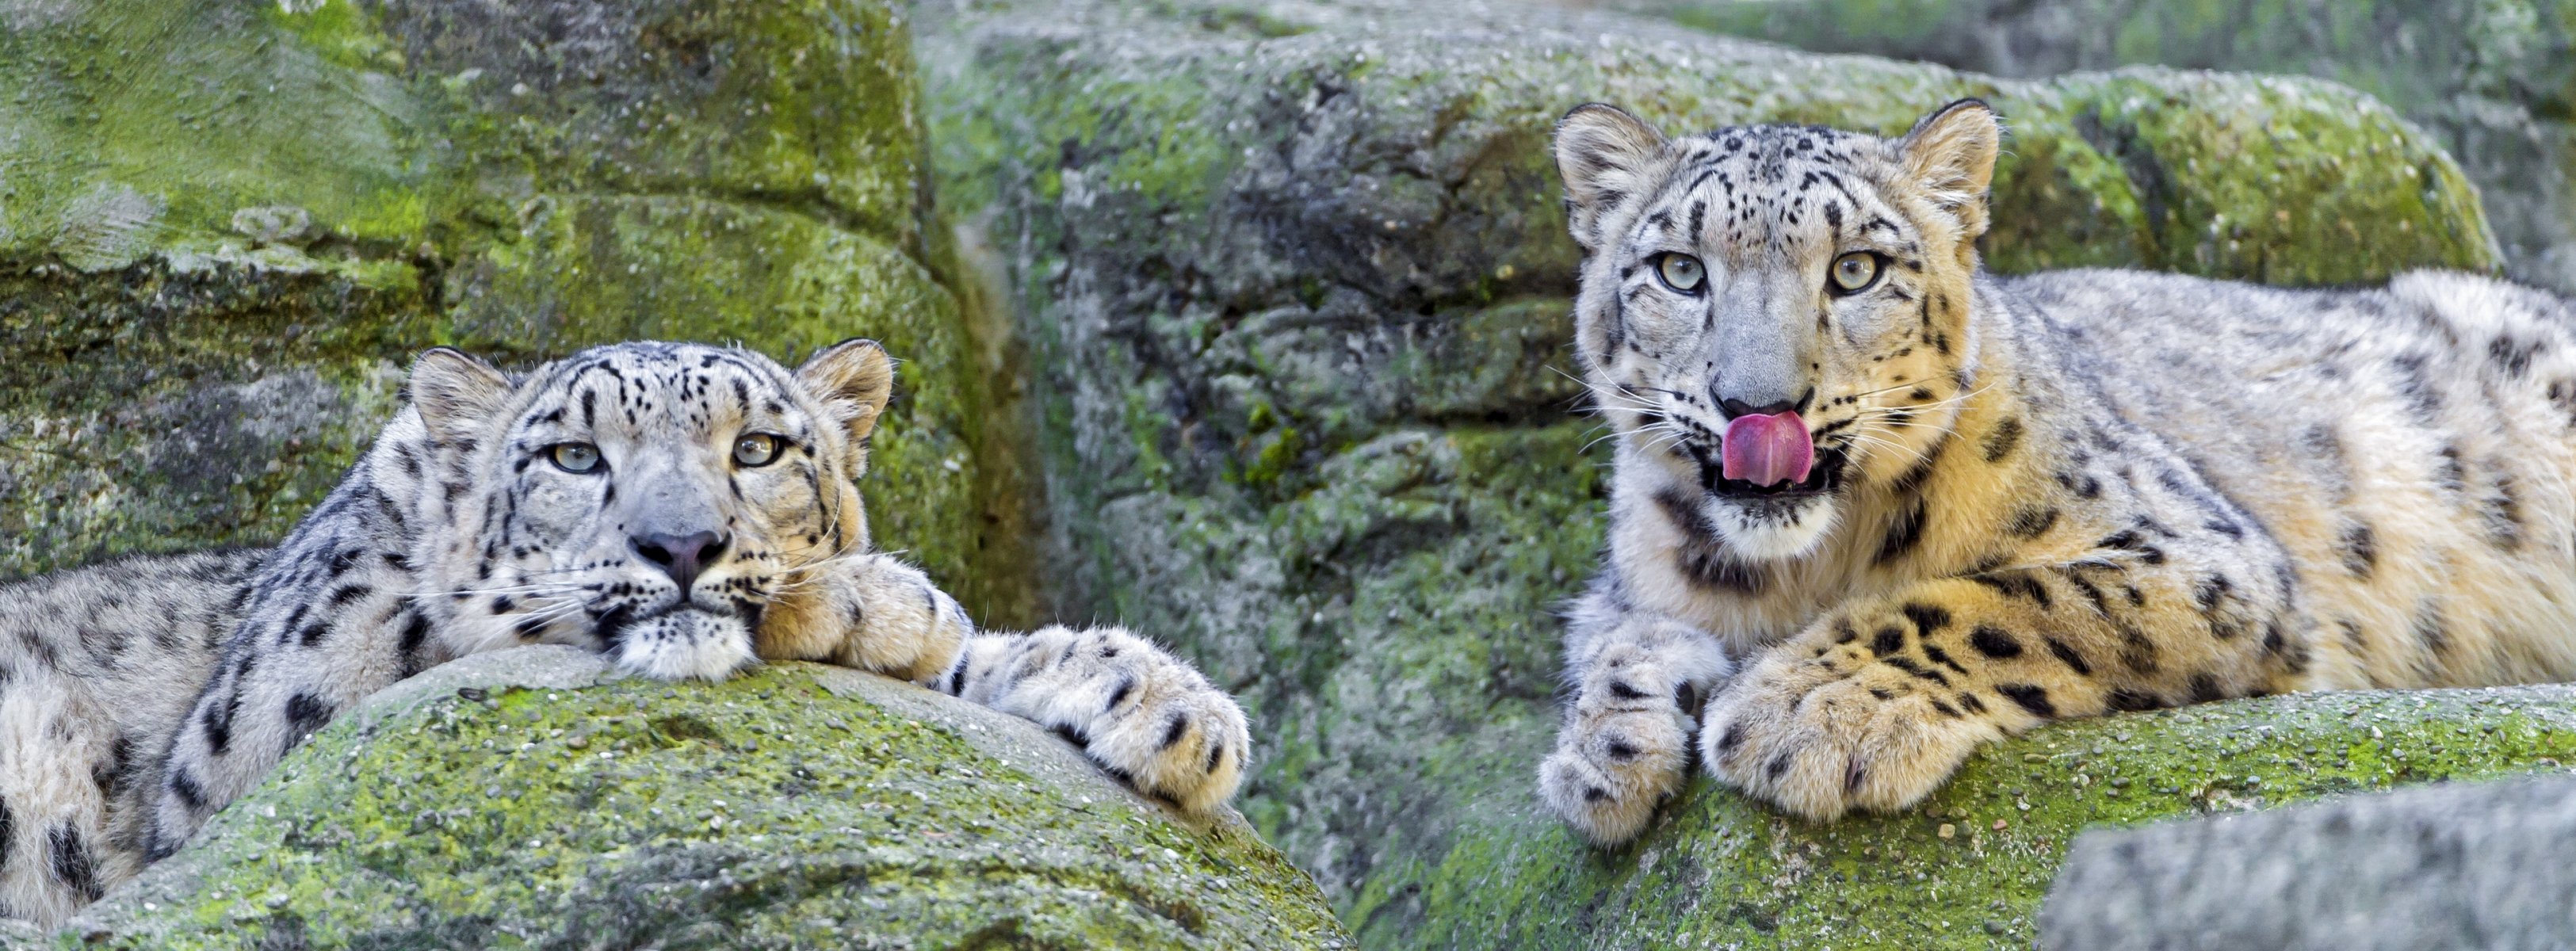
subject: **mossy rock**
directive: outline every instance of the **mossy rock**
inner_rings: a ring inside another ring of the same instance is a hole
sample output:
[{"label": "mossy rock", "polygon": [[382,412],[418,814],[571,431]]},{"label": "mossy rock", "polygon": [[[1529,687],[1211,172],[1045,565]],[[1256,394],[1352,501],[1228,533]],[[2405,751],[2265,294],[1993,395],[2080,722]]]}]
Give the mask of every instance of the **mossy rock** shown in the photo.
[{"label": "mossy rock", "polygon": [[877,442],[872,519],[887,547],[908,550],[985,615],[1025,614],[992,527],[1015,525],[981,460],[1000,452],[980,412],[996,373],[972,337],[927,195],[906,10],[892,0],[541,2],[496,5],[462,0],[107,0],[15,5],[0,19],[0,343],[12,356],[0,395],[0,573],[32,573],[122,552],[272,541],[323,495],[398,402],[402,369],[419,349],[448,343],[521,367],[599,342],[644,337],[739,343],[785,360],[853,335],[879,338],[900,358],[898,403]]},{"label": "mossy rock", "polygon": [[[1170,641],[1244,698],[1264,751],[1243,807],[1258,828],[1313,873],[1365,944],[1406,949],[1431,926],[1504,939],[1492,906],[1429,900],[1504,873],[1488,862],[1491,843],[1516,839],[1529,862],[1604,862],[1529,816],[1535,767],[1557,726],[1558,610],[1597,567],[1606,450],[1579,411],[1569,302],[1577,266],[1546,144],[1554,120],[1587,99],[1624,103],[1676,132],[1750,121],[1816,122],[1893,133],[1953,97],[1987,96],[2014,126],[1986,252],[1999,270],[2108,263],[2286,283],[2361,282],[2422,265],[2489,270],[2497,258],[2473,191],[2435,142],[2372,99],[2328,82],[2144,69],[2021,82],[1859,56],[1825,56],[1683,31],[1656,19],[1533,7],[1335,2],[1248,8],[1200,0],[1145,5],[1103,2],[924,4],[916,29],[941,200],[976,228],[1028,354],[1046,464],[1046,553],[1057,614],[1117,618]],[[1582,909],[1534,888],[1511,896],[1523,925]],[[1703,792],[1691,809],[1745,809]]]},{"label": "mossy rock", "polygon": [[1666,15],[1691,26],[1819,50],[1919,59],[2001,75],[2028,77],[2141,64],[2309,75],[2344,83],[2379,98],[2431,132],[2455,155],[2484,195],[2512,277],[2576,293],[2576,4],[2561,0],[2254,0],[2220,4],[2191,0],[1715,0],[1620,0],[1619,6]]},{"label": "mossy rock", "polygon": [[613,678],[595,654],[540,646],[466,658],[394,687],[315,736],[255,792],[225,808],[193,844],[74,917],[51,940],[67,948],[483,947],[854,948],[1337,948],[1346,940],[1313,883],[1232,816],[1194,825],[1109,779],[1070,745],[1028,722],[879,676],[812,664],[777,664],[715,686]]},{"label": "mossy rock", "polygon": [[1980,751],[1949,786],[1907,813],[1815,824],[1784,817],[1701,780],[1667,808],[1640,839],[1617,850],[1594,850],[1531,806],[1516,808],[1464,835],[1438,865],[1425,871],[1419,905],[1372,923],[1371,944],[1412,948],[2030,948],[2039,932],[2039,910],[2069,844],[2087,827],[2241,811],[2402,784],[2480,779],[2576,768],[2576,686],[2320,693],[2237,701],[2056,725]]}]

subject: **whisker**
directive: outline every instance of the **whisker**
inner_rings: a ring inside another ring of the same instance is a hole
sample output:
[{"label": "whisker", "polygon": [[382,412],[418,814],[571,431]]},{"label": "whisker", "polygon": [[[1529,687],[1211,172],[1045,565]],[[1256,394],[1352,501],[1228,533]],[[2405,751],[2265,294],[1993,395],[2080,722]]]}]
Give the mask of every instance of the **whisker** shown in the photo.
[{"label": "whisker", "polygon": [[[1896,406],[1876,406],[1859,408],[1856,413],[1887,413],[1905,410],[1917,410],[1942,407],[1972,398],[1994,388],[1998,384],[1988,383],[1972,389],[1963,390],[1948,396],[1922,403],[1912,403]],[[1871,394],[1854,394],[1858,396]],[[1872,393],[1887,391],[1881,390]]]},{"label": "whisker", "polygon": [[533,595],[541,598],[569,592],[588,590],[585,586],[574,584],[556,584],[552,585],[530,585],[487,588],[461,589],[432,593],[432,595],[463,596],[494,595]]},{"label": "whisker", "polygon": [[1920,462],[1929,458],[1922,450],[1883,438],[1854,431],[1846,434],[1848,441],[1904,453],[1912,457],[1912,461]]},{"label": "whisker", "polygon": [[1688,433],[1668,433],[1659,435],[1645,443],[1641,448],[1647,451],[1654,451],[1679,443],[1687,437]]}]

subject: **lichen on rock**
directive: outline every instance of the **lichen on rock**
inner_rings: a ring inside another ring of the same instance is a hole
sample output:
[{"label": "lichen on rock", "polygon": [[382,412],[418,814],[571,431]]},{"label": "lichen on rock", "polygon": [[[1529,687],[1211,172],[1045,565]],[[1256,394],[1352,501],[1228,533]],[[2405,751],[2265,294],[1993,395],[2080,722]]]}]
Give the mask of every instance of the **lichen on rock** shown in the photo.
[{"label": "lichen on rock", "polygon": [[597,655],[557,646],[472,656],[397,685],[343,717],[290,756],[267,784],[223,810],[191,846],[79,914],[53,937],[61,948],[482,947],[1242,948],[1334,949],[1345,939],[1313,884],[1231,815],[1196,826],[1111,780],[1065,742],[1022,720],[886,678],[840,668],[787,662],[715,685],[614,678]]},{"label": "lichen on rock", "polygon": [[1372,946],[1433,948],[1820,947],[1982,948],[2030,946],[2039,933],[2038,912],[2068,845],[2087,827],[2242,811],[2403,784],[2475,780],[2535,772],[2576,773],[2576,686],[2316,693],[2236,701],[2059,724],[1979,751],[1948,786],[1905,813],[1812,824],[1784,817],[1701,779],[1668,807],[1640,839],[1616,850],[1593,850],[1533,805],[1504,808],[1463,835],[1439,863],[1407,877],[1424,885],[1418,900],[1370,921],[1362,935]]},{"label": "lichen on rock", "polygon": [[1818,50],[1927,60],[1963,69],[2023,78],[2140,64],[2317,76],[2352,86],[2388,104],[2436,137],[2483,192],[2509,276],[2576,293],[2576,5],[2548,0],[2340,0],[2331,4],[2268,0],[2215,4],[2186,0],[1842,0],[1790,3],[1769,0],[1615,0],[1618,7],[1668,16],[1684,24]]},{"label": "lichen on rock", "polygon": [[[1994,195],[2000,226],[1983,247],[1997,270],[2117,264],[2291,284],[2371,281],[2412,266],[2492,269],[2496,252],[2472,188],[2426,134],[2368,97],[2323,81],[2142,69],[2024,82],[1858,56],[1825,56],[1683,31],[1656,19],[1535,7],[1357,0],[1244,7],[1211,2],[923,4],[920,30],[927,119],[943,203],[984,229],[1027,352],[1045,445],[1048,574],[1062,615],[1113,616],[1169,639],[1241,694],[1270,750],[1247,792],[1245,814],[1322,883],[1363,942],[1386,948],[1473,946],[1636,921],[1638,941],[1673,914],[1646,900],[1602,910],[1617,889],[1686,888],[1671,866],[1609,878],[1659,851],[1595,854],[1530,815],[1534,769],[1554,729],[1559,609],[1593,571],[1601,537],[1602,431],[1581,417],[1568,312],[1576,264],[1546,146],[1553,121],[1584,100],[1617,102],[1678,133],[1758,120],[1821,123],[1893,134],[1951,98],[1986,96],[2015,129]],[[1739,837],[1769,834],[1768,815],[1703,788],[1676,813]]]},{"label": "lichen on rock", "polygon": [[783,360],[851,336],[877,337],[902,361],[899,398],[880,440],[871,516],[881,538],[926,563],[972,607],[1005,620],[1025,620],[1024,584],[991,527],[1017,525],[981,460],[1003,453],[981,413],[997,370],[971,339],[927,196],[906,10],[890,0],[555,2],[497,5],[446,0],[320,0],[285,4],[109,0],[11,7],[0,45],[0,259],[0,343],[14,356],[0,387],[0,571],[26,574],[128,552],[274,540],[326,491],[397,403],[401,367],[428,345],[455,344],[519,367],[596,343],[648,336],[745,345]]}]

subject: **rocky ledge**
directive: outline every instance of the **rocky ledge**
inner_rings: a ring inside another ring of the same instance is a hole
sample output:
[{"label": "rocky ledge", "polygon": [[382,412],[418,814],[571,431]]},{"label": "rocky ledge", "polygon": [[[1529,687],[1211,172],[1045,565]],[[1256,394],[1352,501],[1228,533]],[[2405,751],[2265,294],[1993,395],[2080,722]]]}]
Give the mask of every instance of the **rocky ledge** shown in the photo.
[{"label": "rocky ledge", "polygon": [[[2185,771],[2221,735],[2232,749],[2335,703],[2412,704],[2385,696],[2233,706],[2054,730],[1990,755],[1931,813],[1810,831],[1705,787],[1674,807],[1669,829],[1635,850],[1598,854],[1534,816],[1533,771],[1556,726],[1557,611],[1597,565],[1606,448],[1572,375],[1570,305],[1576,264],[1546,146],[1553,121],[1583,100],[1616,101],[1675,131],[1757,121],[1811,122],[1894,133],[1951,98],[1986,96],[2012,127],[1985,252],[1997,270],[2115,264],[2284,283],[2361,282],[2414,266],[2493,268],[2496,252],[2473,189],[2434,140],[2370,97],[2325,81],[2141,68],[2020,81],[1862,56],[1821,55],[1694,32],[1657,19],[1492,2],[985,2],[917,6],[926,117],[943,206],[965,221],[1015,316],[1043,429],[1049,569],[1062,615],[1114,617],[1172,641],[1244,697],[1265,747],[1243,811],[1322,886],[1370,947],[1656,946],[1681,933],[1756,944],[1838,943],[1850,935],[2023,934],[2060,842],[2081,822],[2170,814],[2247,760],[2312,756],[2277,740]],[[2169,752],[2167,778],[2104,770],[2127,750]]]},{"label": "rocky ledge", "polygon": [[1196,826],[1109,779],[1068,744],[1028,722],[879,676],[812,664],[777,664],[715,686],[613,678],[597,656],[569,648],[539,646],[467,658],[395,686],[318,734],[255,793],[226,807],[192,845],[84,911],[52,938],[62,948],[541,947],[578,948],[1338,948],[1346,939],[1313,883],[1232,816]]}]

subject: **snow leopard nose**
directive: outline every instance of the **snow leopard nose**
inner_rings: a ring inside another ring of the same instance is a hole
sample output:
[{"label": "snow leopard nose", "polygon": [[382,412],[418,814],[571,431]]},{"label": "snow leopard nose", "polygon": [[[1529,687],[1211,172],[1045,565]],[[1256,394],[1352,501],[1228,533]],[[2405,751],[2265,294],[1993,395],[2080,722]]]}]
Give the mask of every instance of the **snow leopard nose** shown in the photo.
[{"label": "snow leopard nose", "polygon": [[649,534],[632,536],[629,543],[640,557],[658,566],[673,579],[685,596],[704,566],[720,555],[729,542],[724,536],[714,531],[702,531],[687,535]]},{"label": "snow leopard nose", "polygon": [[1806,410],[1814,392],[1812,387],[1793,400],[1781,399],[1759,406],[1753,405],[1744,400],[1720,396],[1718,402],[1725,416],[1730,419],[1751,415],[1774,415],[1786,412]]}]

